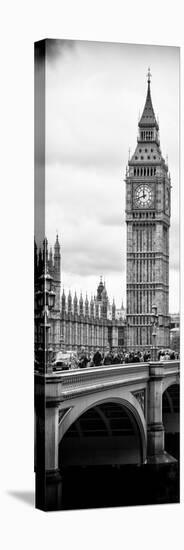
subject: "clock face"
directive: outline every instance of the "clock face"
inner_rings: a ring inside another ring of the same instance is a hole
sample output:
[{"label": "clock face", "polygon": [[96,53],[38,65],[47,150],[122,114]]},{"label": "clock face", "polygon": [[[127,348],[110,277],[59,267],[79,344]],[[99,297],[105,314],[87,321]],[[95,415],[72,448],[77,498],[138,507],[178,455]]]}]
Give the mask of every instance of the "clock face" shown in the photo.
[{"label": "clock face", "polygon": [[153,191],[151,187],[148,185],[142,184],[138,186],[137,185],[135,192],[134,199],[135,197],[135,205],[142,208],[151,207],[153,203]]}]

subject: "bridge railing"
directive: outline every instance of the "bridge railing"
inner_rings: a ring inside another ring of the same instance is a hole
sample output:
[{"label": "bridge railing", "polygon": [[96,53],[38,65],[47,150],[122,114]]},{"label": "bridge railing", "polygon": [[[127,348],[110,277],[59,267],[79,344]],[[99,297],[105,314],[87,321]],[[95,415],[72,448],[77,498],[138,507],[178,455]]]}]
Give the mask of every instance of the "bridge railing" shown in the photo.
[{"label": "bridge railing", "polygon": [[176,361],[165,361],[161,363],[164,367],[164,375],[170,374],[168,375],[175,374],[179,374],[180,370],[180,361],[178,360],[174,360]]},{"label": "bridge railing", "polygon": [[60,399],[64,400],[88,392],[103,390],[114,387],[126,386],[127,385],[136,386],[141,383],[141,384],[146,385],[150,377],[151,367],[163,367],[164,372],[163,375],[168,376],[179,373],[179,361],[162,362],[149,362],[126,364],[104,366],[81,369],[72,369],[68,371],[58,372],[46,375],[45,379],[46,385],[46,398],[51,399]]}]

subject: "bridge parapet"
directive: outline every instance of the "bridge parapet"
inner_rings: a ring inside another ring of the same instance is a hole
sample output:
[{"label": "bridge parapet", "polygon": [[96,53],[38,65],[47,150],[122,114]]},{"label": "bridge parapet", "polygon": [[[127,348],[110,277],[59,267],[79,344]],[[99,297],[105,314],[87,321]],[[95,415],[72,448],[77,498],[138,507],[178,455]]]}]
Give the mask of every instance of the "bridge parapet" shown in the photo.
[{"label": "bridge parapet", "polygon": [[[73,397],[79,397],[89,393],[106,390],[113,387],[114,388],[128,385],[135,386],[141,383],[146,383],[153,378],[162,379],[179,377],[180,365],[180,361],[162,362],[138,363],[102,366],[98,367],[93,367],[82,369],[73,369],[69,371],[64,371],[45,375],[37,373],[37,383],[43,383],[43,375],[45,383],[45,393],[46,401],[62,402]],[[166,381],[165,386],[169,383]]]},{"label": "bridge parapet", "polygon": [[173,362],[167,361],[169,362],[163,362],[162,364],[164,365],[163,369],[164,371],[163,375],[162,388],[162,393],[171,385],[175,384],[179,384],[180,374],[180,361],[171,361]]},{"label": "bridge parapet", "polygon": [[176,360],[177,361],[168,361],[162,362],[162,364],[164,367],[164,376],[171,376],[173,374],[179,374],[180,370],[180,361]]},{"label": "bridge parapet", "polygon": [[85,396],[86,394],[106,390],[113,387],[113,388],[130,385],[136,386],[140,383],[146,383],[149,378],[149,365],[145,363],[141,363],[134,365],[136,364],[97,367],[87,368],[83,370],[79,369],[46,376],[46,401],[53,400],[53,399],[63,401],[74,397]]}]

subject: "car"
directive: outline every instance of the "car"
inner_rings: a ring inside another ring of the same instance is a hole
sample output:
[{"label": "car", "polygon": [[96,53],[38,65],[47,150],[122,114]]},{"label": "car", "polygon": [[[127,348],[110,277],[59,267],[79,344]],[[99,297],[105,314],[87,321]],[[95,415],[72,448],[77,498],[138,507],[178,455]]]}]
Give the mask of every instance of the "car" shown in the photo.
[{"label": "car", "polygon": [[59,351],[61,352],[58,352],[55,359],[52,364],[53,370],[54,371],[68,370],[72,367],[75,362],[75,354],[71,351],[63,352]]}]

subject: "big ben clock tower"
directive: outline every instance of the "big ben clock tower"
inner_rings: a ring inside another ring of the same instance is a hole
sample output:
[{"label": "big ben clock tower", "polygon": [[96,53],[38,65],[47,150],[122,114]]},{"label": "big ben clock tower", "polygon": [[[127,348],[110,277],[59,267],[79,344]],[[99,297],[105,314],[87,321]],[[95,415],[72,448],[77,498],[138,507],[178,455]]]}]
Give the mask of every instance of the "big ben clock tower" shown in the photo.
[{"label": "big ben clock tower", "polygon": [[171,184],[167,165],[161,153],[159,135],[159,128],[152,104],[150,86],[150,70],[148,70],[148,84],[146,101],[143,112],[138,124],[138,132],[137,145],[133,156],[129,159],[125,182],[126,186],[126,214],[127,236],[127,310],[128,346],[132,349],[150,349],[152,345],[152,306],[156,304],[157,310],[156,347],[169,347],[169,238],[170,216],[170,202]]}]

